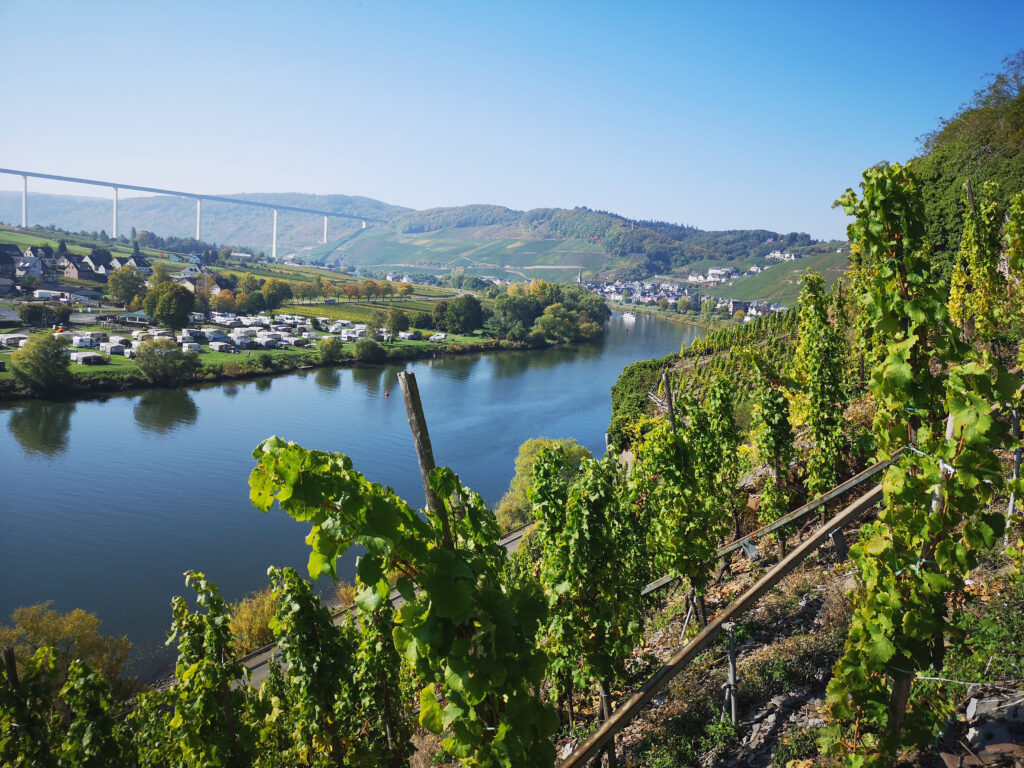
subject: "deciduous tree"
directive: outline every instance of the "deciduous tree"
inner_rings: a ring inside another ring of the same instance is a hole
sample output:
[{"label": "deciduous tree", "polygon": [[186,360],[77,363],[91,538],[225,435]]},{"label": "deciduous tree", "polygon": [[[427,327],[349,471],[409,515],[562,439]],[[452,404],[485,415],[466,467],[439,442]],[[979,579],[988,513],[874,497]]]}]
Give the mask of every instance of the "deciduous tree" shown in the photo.
[{"label": "deciduous tree", "polygon": [[51,333],[31,334],[23,347],[11,354],[12,373],[19,386],[37,394],[54,394],[65,390],[71,382],[70,361],[64,350],[67,345],[66,339],[56,337]]},{"label": "deciduous tree", "polygon": [[144,306],[146,314],[155,318],[160,324],[173,329],[179,329],[187,326],[189,313],[193,311],[195,304],[195,295],[185,287],[173,282],[166,282],[158,285],[149,292],[144,299]]},{"label": "deciduous tree", "polygon": [[172,339],[158,338],[144,342],[140,347],[136,359],[141,372],[146,378],[155,383],[167,385],[178,383],[197,370],[200,365],[198,355],[193,352],[185,353]]},{"label": "deciduous tree", "polygon": [[123,305],[129,304],[136,295],[144,295],[146,290],[146,278],[133,266],[127,265],[111,273],[108,278],[108,292],[116,301]]}]

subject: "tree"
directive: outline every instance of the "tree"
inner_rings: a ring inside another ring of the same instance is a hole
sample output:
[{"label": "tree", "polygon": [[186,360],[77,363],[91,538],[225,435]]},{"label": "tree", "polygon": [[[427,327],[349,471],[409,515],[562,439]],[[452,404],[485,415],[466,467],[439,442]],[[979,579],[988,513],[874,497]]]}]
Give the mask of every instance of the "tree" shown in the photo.
[{"label": "tree", "polygon": [[575,476],[582,461],[592,457],[591,452],[573,439],[553,439],[542,437],[527,440],[520,445],[514,464],[515,472],[508,489],[496,507],[495,514],[499,524],[504,531],[530,521],[532,517],[532,509],[528,494],[533,482],[535,463],[538,455],[543,449],[559,445],[566,458],[567,475],[564,479],[567,483]]},{"label": "tree", "polygon": [[266,302],[264,296],[259,290],[253,293],[244,293],[238,296],[237,301],[238,311],[250,314],[258,314],[266,309]]},{"label": "tree", "polygon": [[359,284],[361,294],[366,296],[367,300],[376,295],[377,295],[379,286],[374,280],[366,279]]},{"label": "tree", "polygon": [[542,315],[534,322],[534,328],[541,333],[546,339],[557,342],[566,342],[575,339],[575,318],[560,302],[547,306]]},{"label": "tree", "polygon": [[447,329],[454,333],[467,334],[482,326],[483,320],[483,310],[479,300],[471,294],[462,294],[448,304],[446,311],[446,319]]},{"label": "tree", "polygon": [[51,333],[31,334],[23,347],[11,354],[12,373],[19,386],[37,394],[54,394],[64,390],[71,384],[70,358],[63,352],[68,343],[65,339],[56,337]]},{"label": "tree", "polygon": [[293,290],[294,297],[301,300],[304,299],[309,303],[314,298],[322,294],[320,290],[312,283],[298,283]]},{"label": "tree", "polygon": [[249,295],[259,292],[263,284],[262,281],[251,274],[245,274],[239,281],[237,287],[239,293]]},{"label": "tree", "polygon": [[371,314],[366,323],[366,338],[371,339],[377,339],[380,335],[380,331],[386,327],[388,319],[387,314],[382,310],[376,308]]},{"label": "tree", "polygon": [[341,360],[343,356],[343,344],[338,338],[334,337],[321,339],[317,346],[317,354],[319,361],[323,364],[335,363]]},{"label": "tree", "polygon": [[66,257],[68,253],[68,249],[67,247],[66,240],[60,239],[58,243],[56,254],[57,257]]},{"label": "tree", "polygon": [[355,344],[355,355],[358,360],[366,362],[379,362],[385,359],[386,354],[384,348],[375,341],[369,338],[364,338],[358,340]]},{"label": "tree", "polygon": [[236,299],[234,293],[229,289],[222,289],[216,296],[211,297],[211,307],[215,310],[222,312],[235,312],[237,308]]},{"label": "tree", "polygon": [[512,330],[518,328],[522,330],[523,334],[530,329],[543,310],[536,298],[532,296],[516,295],[510,292],[497,297],[494,304],[493,323],[500,336],[508,336]]},{"label": "tree", "polygon": [[157,338],[144,342],[139,348],[136,359],[141,373],[152,382],[165,385],[172,385],[182,381],[199,369],[200,362],[197,354],[193,352],[185,353],[173,340],[166,338]]},{"label": "tree", "polygon": [[357,299],[361,294],[361,286],[359,283],[351,282],[347,282],[342,287],[342,291],[347,299],[350,301]]},{"label": "tree", "polygon": [[29,304],[21,304],[18,308],[18,316],[23,324],[38,326],[49,326],[67,323],[71,313],[70,307],[66,304],[44,304],[33,303]]},{"label": "tree", "polygon": [[397,290],[399,298],[406,298],[412,294],[414,290],[414,286],[410,283],[406,282],[399,283]]},{"label": "tree", "polygon": [[133,250],[133,257],[136,259],[140,258],[141,254],[139,245],[138,240],[133,238],[132,246]]},{"label": "tree", "polygon": [[152,274],[148,282],[149,282],[150,287],[155,287],[170,281],[171,279],[169,271],[166,265],[161,262],[156,262],[153,267]]},{"label": "tree", "polygon": [[292,297],[292,290],[290,284],[285,281],[275,278],[271,278],[265,282],[261,290],[265,301],[266,309],[271,310],[276,309],[282,305],[285,300]]},{"label": "tree", "polygon": [[179,329],[187,326],[189,313],[193,311],[195,304],[195,295],[185,287],[173,282],[166,282],[158,285],[147,294],[144,300],[144,307],[146,314],[155,318],[160,324],[173,329]]},{"label": "tree", "polygon": [[97,615],[78,609],[63,614],[51,609],[51,601],[27,607],[18,608],[11,614],[12,626],[0,625],[0,647],[13,646],[18,667],[22,669],[38,648],[49,647],[56,651],[55,663],[62,678],[75,658],[81,659],[94,669],[100,672],[123,693],[132,688],[132,681],[122,678],[131,645],[127,638],[105,635],[100,632],[101,623]]},{"label": "tree", "polygon": [[111,273],[108,279],[108,292],[119,304],[126,305],[137,295],[143,295],[146,290],[146,278],[134,266],[128,265]]},{"label": "tree", "polygon": [[434,328],[443,331],[447,329],[447,317],[448,301],[439,301],[432,307],[431,318]]},{"label": "tree", "polygon": [[388,313],[387,317],[386,326],[393,340],[398,337],[398,333],[407,331],[410,325],[409,317],[404,311],[393,306]]}]

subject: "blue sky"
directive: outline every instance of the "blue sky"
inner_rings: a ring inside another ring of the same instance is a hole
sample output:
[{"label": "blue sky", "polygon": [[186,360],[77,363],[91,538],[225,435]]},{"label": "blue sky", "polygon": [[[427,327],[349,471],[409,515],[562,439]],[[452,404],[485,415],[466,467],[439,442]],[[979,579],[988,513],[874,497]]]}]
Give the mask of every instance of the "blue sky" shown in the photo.
[{"label": "blue sky", "polygon": [[[377,0],[321,2],[63,2],[0,0],[5,59],[0,67],[0,166],[208,193],[301,192],[363,195],[416,208],[484,202],[520,208],[585,205],[634,217],[668,220],[710,229],[747,228],[805,231],[816,237],[844,236],[846,218],[830,204],[865,168],[881,160],[903,161],[917,153],[916,138],[953,113],[1024,41],[1023,2],[689,3],[466,2]],[[96,189],[32,182],[32,190],[96,195]],[[0,189],[20,189],[20,179],[0,176]]]}]

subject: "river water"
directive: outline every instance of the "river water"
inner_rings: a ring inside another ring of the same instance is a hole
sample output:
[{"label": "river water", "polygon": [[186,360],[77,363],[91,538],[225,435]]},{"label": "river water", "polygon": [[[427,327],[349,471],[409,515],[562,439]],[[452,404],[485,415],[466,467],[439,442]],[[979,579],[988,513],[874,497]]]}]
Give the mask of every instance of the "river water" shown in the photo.
[{"label": "river water", "polygon": [[[530,437],[574,438],[599,456],[610,417],[610,390],[625,364],[674,352],[704,331],[641,316],[634,321],[613,316],[601,343],[528,352],[505,352],[419,361],[407,365],[325,369],[190,389],[154,390],[74,402],[26,401],[0,407],[0,624],[15,608],[50,600],[60,612],[79,607],[99,615],[105,633],[127,635],[133,643],[134,672],[147,679],[168,669],[174,654],[162,644],[170,622],[170,598],[185,591],[182,574],[190,568],[208,574],[232,601],[266,585],[267,565],[293,566],[305,574],[307,527],[276,510],[263,515],[249,503],[247,479],[253,464],[252,451],[262,439],[275,434],[306,447],[345,452],[369,479],[389,485],[415,506],[423,506],[423,491],[396,373],[406,369],[415,372],[437,463],[451,467],[493,506],[508,487],[518,446]],[[351,577],[356,553],[349,552],[339,565],[339,573]]]}]

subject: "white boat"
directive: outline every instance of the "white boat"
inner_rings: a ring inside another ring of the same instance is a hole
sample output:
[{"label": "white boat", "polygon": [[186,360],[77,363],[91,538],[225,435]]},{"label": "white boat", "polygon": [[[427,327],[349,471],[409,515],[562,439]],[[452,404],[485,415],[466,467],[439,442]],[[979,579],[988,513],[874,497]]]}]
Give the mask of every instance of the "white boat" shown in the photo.
[{"label": "white boat", "polygon": [[636,318],[636,314],[628,311],[623,314],[623,318],[626,320],[635,320]]}]

